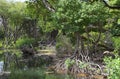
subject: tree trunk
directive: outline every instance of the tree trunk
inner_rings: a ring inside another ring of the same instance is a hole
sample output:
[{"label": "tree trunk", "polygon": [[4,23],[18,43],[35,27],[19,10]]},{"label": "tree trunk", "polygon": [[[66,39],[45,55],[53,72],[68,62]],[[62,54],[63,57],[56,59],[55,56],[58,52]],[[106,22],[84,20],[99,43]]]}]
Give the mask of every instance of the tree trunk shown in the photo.
[{"label": "tree trunk", "polygon": [[73,54],[70,58],[78,57],[76,58],[78,58],[80,50],[79,52],[79,45],[80,41],[79,36],[80,38],[79,32],[75,32],[74,34],[76,38],[76,43],[75,50]]},{"label": "tree trunk", "polygon": [[5,41],[4,41],[6,46],[8,46],[8,35],[9,37],[8,32],[8,28],[7,17],[6,19],[3,15],[2,17],[3,21],[4,32],[5,36]]}]

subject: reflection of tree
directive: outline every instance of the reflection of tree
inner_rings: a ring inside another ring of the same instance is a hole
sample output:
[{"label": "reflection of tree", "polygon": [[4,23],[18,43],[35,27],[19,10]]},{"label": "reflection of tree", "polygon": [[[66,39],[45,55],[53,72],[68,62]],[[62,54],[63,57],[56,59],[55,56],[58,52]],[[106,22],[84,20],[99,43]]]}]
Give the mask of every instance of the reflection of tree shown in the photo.
[{"label": "reflection of tree", "polygon": [[4,67],[3,65],[4,70],[8,70],[14,65],[18,66],[18,62],[16,54],[14,54],[10,52],[5,52],[4,55]]}]

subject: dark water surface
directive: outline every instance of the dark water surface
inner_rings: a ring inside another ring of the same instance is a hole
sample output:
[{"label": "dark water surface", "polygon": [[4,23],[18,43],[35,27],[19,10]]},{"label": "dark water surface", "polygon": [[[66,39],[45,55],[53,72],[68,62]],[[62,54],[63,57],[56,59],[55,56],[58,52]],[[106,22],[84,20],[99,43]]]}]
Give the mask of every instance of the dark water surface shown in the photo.
[{"label": "dark water surface", "polygon": [[47,71],[46,70],[42,68],[37,68],[39,69],[34,69],[24,70],[20,70],[12,71],[11,74],[8,79],[77,79],[75,78],[71,75],[65,74],[58,74],[54,73],[50,74],[46,73]]},{"label": "dark water surface", "polygon": [[[7,79],[94,79],[92,78],[87,78],[79,76],[80,77],[75,77],[75,74],[74,76],[72,75],[62,73],[60,74],[54,73],[50,73],[54,71],[48,71],[46,67],[44,65],[41,67],[39,67],[29,68],[25,66],[21,69],[16,69],[16,68],[12,62],[9,72],[10,70],[11,73],[8,77]],[[4,64],[3,60],[3,56],[2,58],[0,54],[0,74],[3,69],[3,62]],[[14,53],[18,54],[19,57],[20,55],[20,51],[19,50],[15,50],[13,51],[12,49],[12,53]],[[102,78],[93,78],[96,79],[104,79]],[[32,62],[31,64],[33,64]]]},{"label": "dark water surface", "polygon": [[[16,69],[13,65],[12,69],[11,69],[8,71],[12,73],[7,77],[9,78],[4,78],[0,77],[0,79],[77,79],[71,75],[66,74],[62,74],[52,73],[50,73],[54,71],[48,71],[46,67],[45,69],[44,65],[43,67],[35,68],[27,68],[24,66],[26,68],[20,69]],[[3,66],[4,64],[3,59],[4,59],[2,55],[3,55],[2,52],[4,51],[0,51],[0,55],[1,53],[0,58],[0,74],[3,70]],[[18,50],[12,50],[12,53],[15,53],[19,55],[20,51]]]}]

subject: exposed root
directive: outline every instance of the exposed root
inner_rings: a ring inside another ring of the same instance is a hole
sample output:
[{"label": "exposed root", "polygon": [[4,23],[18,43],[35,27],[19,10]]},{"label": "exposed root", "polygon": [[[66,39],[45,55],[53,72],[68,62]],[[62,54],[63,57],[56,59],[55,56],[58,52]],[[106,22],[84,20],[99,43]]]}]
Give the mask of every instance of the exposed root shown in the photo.
[{"label": "exposed root", "polygon": [[[74,74],[85,73],[91,75],[102,75],[104,73],[102,67],[98,64],[91,62],[85,62],[75,58],[71,59],[70,58],[66,58],[62,60],[60,60],[58,61],[55,66],[55,71],[59,72],[60,71],[66,71],[64,72]],[[73,61],[75,61],[73,63],[68,66],[67,66],[69,63],[69,61],[67,64],[65,63],[67,59],[70,59],[70,63]]]}]

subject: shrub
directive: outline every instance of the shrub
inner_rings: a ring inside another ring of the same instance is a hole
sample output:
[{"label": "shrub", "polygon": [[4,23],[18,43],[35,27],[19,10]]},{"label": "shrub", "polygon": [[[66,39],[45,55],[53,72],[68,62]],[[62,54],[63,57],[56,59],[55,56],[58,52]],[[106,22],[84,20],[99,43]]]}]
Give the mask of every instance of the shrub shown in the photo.
[{"label": "shrub", "polygon": [[120,58],[114,58],[116,59],[109,58],[105,58],[104,60],[106,64],[107,68],[107,71],[109,74],[108,78],[111,79],[120,79],[120,71],[119,73],[120,67]]},{"label": "shrub", "polygon": [[0,28],[0,40],[3,40],[4,36],[5,38],[4,30],[3,32]]},{"label": "shrub", "polygon": [[120,37],[113,37],[112,40],[113,40],[114,48],[114,53],[120,55]]},{"label": "shrub", "polygon": [[75,61],[69,58],[68,57],[65,61],[66,68],[69,69],[74,63],[75,65]]},{"label": "shrub", "polygon": [[34,38],[22,37],[24,38],[19,38],[16,42],[16,47],[19,48],[25,45],[29,45],[34,43],[35,41],[35,39]]}]

